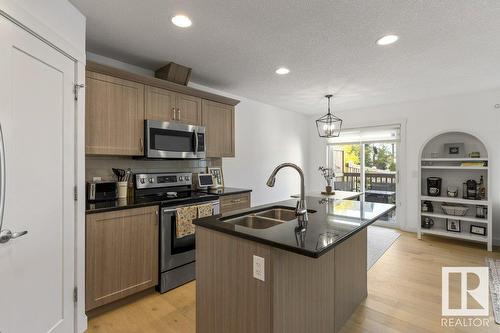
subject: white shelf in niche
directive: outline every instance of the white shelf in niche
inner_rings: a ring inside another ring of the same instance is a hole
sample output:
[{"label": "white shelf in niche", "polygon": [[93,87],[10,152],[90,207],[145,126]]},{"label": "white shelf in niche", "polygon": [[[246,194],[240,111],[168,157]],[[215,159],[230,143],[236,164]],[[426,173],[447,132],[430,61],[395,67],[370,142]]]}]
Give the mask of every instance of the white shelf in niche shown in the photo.
[{"label": "white shelf in niche", "polygon": [[420,167],[423,169],[443,170],[470,170],[487,171],[489,167],[485,166],[445,166],[441,165],[437,166],[424,166],[424,165]]},{"label": "white shelf in niche", "polygon": [[462,231],[464,232],[454,232],[448,231],[444,229],[434,227],[430,229],[426,229],[422,228],[421,231],[422,234],[429,234],[446,237],[466,240],[478,242],[486,243],[489,241],[488,240],[487,236],[483,236],[479,235],[471,234],[468,232]]},{"label": "white shelf in niche", "polygon": [[488,159],[487,157],[481,158],[467,158],[463,157],[465,158],[422,158],[421,161],[436,162],[477,162],[488,161]]},{"label": "white shelf in niche", "polygon": [[428,196],[422,195],[420,198],[421,200],[437,202],[444,202],[460,204],[475,205],[480,205],[489,206],[490,202],[487,200],[477,200],[469,199],[457,198],[449,197],[437,196],[439,197],[432,196]]},{"label": "white shelf in niche", "polygon": [[483,218],[479,218],[471,216],[456,216],[443,214],[435,213],[422,212],[421,215],[433,218],[452,219],[457,219],[462,221],[466,221],[480,223],[488,223],[488,219]]},{"label": "white shelf in niche", "polygon": [[[418,166],[419,175],[418,188],[418,194],[421,201],[428,201],[436,203],[433,213],[421,212],[421,207],[418,207],[418,238],[425,234],[429,234],[469,241],[473,241],[485,243],[488,251],[492,251],[492,205],[491,200],[474,200],[462,198],[463,183],[470,179],[479,181],[481,175],[486,184],[487,197],[491,197],[491,170],[495,170],[489,164],[488,151],[483,142],[474,135],[461,131],[452,131],[439,134],[429,139],[422,148]],[[469,229],[458,233],[447,231],[441,220],[451,218],[458,219],[465,222],[465,226],[475,223],[486,227],[486,236],[471,234]],[[457,186],[459,190],[459,197],[455,198],[444,196],[435,197],[427,195],[426,178],[433,176],[442,178],[442,193],[446,193],[448,187]],[[469,206],[469,215],[463,216],[450,216],[441,211],[438,207],[440,203],[460,204]],[[458,149],[463,149],[460,153],[466,155],[472,152],[478,152],[482,157],[477,158],[465,157],[453,157],[453,155],[447,155],[446,144],[454,144],[460,144]],[[439,219],[432,229],[423,229],[420,224],[424,217]],[[487,217],[483,219],[475,217],[475,206],[488,207]],[[461,165],[468,162],[475,165]]]}]

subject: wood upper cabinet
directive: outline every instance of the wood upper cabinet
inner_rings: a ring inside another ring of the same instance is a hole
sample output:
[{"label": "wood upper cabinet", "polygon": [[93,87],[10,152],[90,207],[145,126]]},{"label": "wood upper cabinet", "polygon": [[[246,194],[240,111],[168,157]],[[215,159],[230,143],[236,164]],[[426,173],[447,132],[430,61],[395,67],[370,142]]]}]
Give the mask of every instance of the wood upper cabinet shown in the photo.
[{"label": "wood upper cabinet", "polygon": [[205,140],[207,157],[235,157],[235,141],[234,118],[234,108],[233,106],[207,100],[203,100],[202,105],[202,125],[206,127],[206,136]]},{"label": "wood upper cabinet", "polygon": [[87,311],[157,285],[158,281],[158,206],[137,208],[87,215],[86,222],[86,307]]},{"label": "wood upper cabinet", "polygon": [[165,89],[157,88],[149,86],[145,86],[145,112],[146,114],[145,118],[150,120],[167,121],[171,121],[175,119],[176,115],[176,93]]},{"label": "wood upper cabinet", "polygon": [[176,103],[177,110],[177,114],[176,121],[188,124],[199,125],[201,124],[202,100],[201,98],[183,94],[177,94]]},{"label": "wood upper cabinet", "polygon": [[145,107],[146,119],[165,121],[175,121],[188,124],[197,125],[201,125],[201,98],[173,92],[168,90],[149,86],[146,86],[145,91]]},{"label": "wood upper cabinet", "polygon": [[127,155],[131,156],[143,154],[144,98],[144,85],[142,84],[98,73],[87,71],[86,78],[86,154]]}]

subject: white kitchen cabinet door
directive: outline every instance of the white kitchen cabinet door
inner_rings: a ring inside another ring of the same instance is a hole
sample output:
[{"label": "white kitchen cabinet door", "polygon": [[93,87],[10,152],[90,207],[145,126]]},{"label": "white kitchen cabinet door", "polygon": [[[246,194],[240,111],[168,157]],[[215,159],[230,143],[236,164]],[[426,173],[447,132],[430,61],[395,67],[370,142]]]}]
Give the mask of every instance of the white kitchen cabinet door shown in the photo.
[{"label": "white kitchen cabinet door", "polygon": [[74,332],[74,312],[73,293],[75,282],[75,240],[75,202],[73,196],[75,180],[75,103],[73,89],[75,74],[75,62],[47,44],[0,15],[0,124],[3,137],[3,154],[0,158],[3,172],[0,201],[4,200],[3,215],[0,207],[1,230],[4,237],[8,230],[15,232],[28,231],[25,235],[0,244],[0,333]]}]

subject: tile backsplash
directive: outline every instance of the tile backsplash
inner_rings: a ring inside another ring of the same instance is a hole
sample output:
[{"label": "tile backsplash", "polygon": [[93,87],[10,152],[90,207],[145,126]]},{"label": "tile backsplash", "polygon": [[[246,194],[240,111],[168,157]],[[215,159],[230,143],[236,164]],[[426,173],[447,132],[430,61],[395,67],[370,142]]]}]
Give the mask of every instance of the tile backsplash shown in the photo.
[{"label": "tile backsplash", "polygon": [[207,167],[222,167],[222,159],[218,158],[214,158],[197,160],[151,160],[135,159],[128,157],[106,156],[86,156],[86,181],[92,181],[93,177],[100,177],[104,180],[115,180],[112,170],[112,168],[116,168],[125,169],[130,168],[134,173],[145,172],[184,172],[203,173],[207,171]]}]

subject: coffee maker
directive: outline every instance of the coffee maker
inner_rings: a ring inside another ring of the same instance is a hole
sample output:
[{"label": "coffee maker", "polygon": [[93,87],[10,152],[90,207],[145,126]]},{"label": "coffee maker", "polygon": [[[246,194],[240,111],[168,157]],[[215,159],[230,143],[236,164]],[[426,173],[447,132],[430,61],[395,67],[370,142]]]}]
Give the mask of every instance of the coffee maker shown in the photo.
[{"label": "coffee maker", "polygon": [[463,184],[463,198],[466,199],[473,199],[473,200],[477,199],[478,195],[477,186],[477,182],[474,180],[468,180],[464,183]]}]

